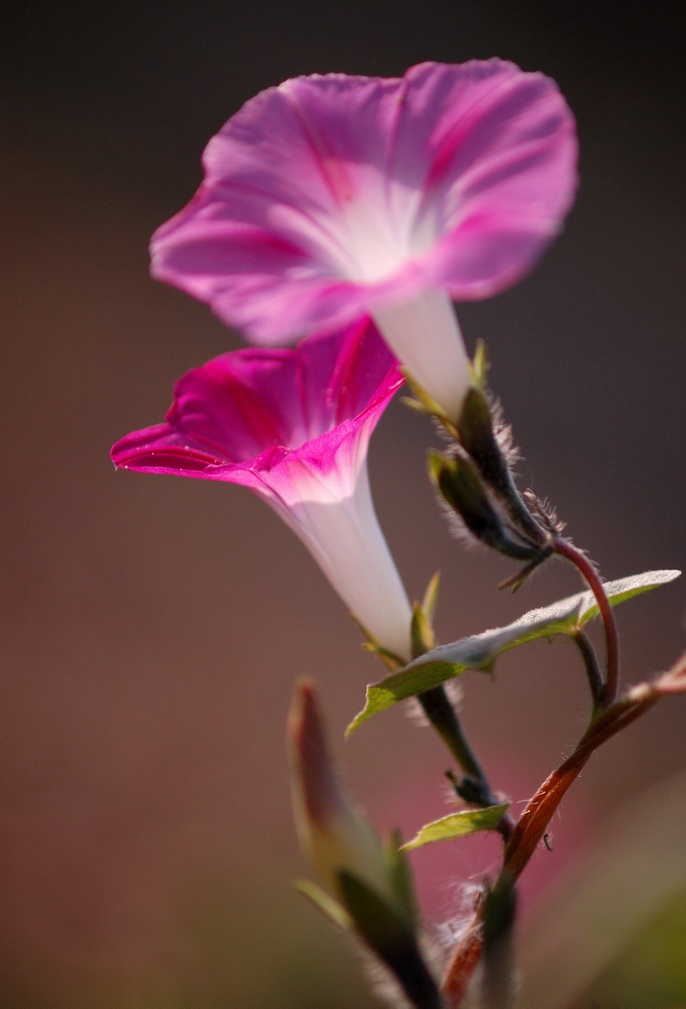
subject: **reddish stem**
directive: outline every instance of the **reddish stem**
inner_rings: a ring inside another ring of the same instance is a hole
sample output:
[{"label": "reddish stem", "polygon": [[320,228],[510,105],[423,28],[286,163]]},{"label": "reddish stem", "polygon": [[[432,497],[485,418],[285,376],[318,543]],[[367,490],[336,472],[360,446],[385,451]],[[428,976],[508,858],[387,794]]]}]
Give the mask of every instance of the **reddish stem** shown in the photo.
[{"label": "reddish stem", "polygon": [[[551,819],[567,791],[597,748],[644,713],[658,700],[660,693],[654,684],[644,684],[639,688],[635,688],[622,699],[603,711],[595,718],[571,755],[547,778],[527,804],[506,847],[502,872],[513,880],[519,877],[542,839]],[[442,992],[450,1009],[459,1009],[472,975],[479,962],[483,949],[482,904],[475,911],[473,921],[448,963],[442,986]]]},{"label": "reddish stem", "polygon": [[606,679],[602,701],[605,708],[617,699],[619,684],[619,645],[617,627],[612,607],[605,591],[603,583],[596,569],[586,555],[567,540],[557,537],[552,544],[552,551],[570,561],[579,571],[587,583],[597,602],[605,632],[607,656]]},{"label": "reddish stem", "polygon": [[577,777],[594,751],[611,737],[626,727],[655,703],[660,695],[648,684],[640,691],[636,688],[625,697],[597,717],[579,742],[573,753],[547,778],[527,804],[519,820],[505,853],[503,870],[516,878],[521,874],[541,840],[552,817],[569,787]]},{"label": "reddish stem", "polygon": [[586,764],[590,754],[581,755],[576,752],[554,771],[539,788],[535,795],[530,799],[519,820],[505,853],[504,865],[516,880],[526,866],[541,840],[553,816],[566,792]]},{"label": "reddish stem", "polygon": [[468,931],[456,947],[448,964],[441,989],[444,998],[449,1009],[459,1009],[474,971],[479,963],[483,948],[483,930],[480,920],[480,915],[477,910],[474,921],[469,927]]}]

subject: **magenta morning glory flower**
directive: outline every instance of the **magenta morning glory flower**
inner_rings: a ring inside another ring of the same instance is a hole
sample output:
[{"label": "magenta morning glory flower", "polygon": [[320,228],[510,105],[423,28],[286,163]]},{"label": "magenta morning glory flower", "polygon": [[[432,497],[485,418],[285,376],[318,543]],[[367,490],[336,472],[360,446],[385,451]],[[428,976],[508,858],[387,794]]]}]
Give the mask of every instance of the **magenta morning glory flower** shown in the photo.
[{"label": "magenta morning glory flower", "polygon": [[245,331],[253,343],[271,345],[295,340],[316,328],[339,326],[365,314],[372,315],[388,344],[422,386],[453,419],[458,419],[469,379],[468,359],[450,301],[480,299],[501,291],[524,275],[558,231],[576,188],[576,143],[573,117],[553,80],[497,59],[454,65],[426,63],[410,68],[402,78],[381,79],[337,74],[296,78],[256,95],[211,140],[204,154],[205,179],[193,201],[152,236],[152,273],[209,303],[220,317]]},{"label": "magenta morning glory flower", "polygon": [[243,349],[225,354],[184,375],[176,384],[173,403],[162,424],[129,434],[112,447],[114,465],[128,469],[244,484],[265,500],[301,538],[348,607],[382,646],[407,660],[409,656],[411,608],[376,517],[368,484],[367,445],[380,416],[402,381],[395,362],[369,320],[362,320],[339,332],[308,337],[295,349]]}]

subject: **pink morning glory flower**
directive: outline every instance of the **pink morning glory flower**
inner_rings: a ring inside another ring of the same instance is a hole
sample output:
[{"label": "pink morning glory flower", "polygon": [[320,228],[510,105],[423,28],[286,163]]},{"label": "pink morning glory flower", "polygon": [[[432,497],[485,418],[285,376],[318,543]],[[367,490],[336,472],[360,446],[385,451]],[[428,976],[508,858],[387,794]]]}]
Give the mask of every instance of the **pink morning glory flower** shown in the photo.
[{"label": "pink morning glory flower", "polygon": [[501,291],[526,274],[557,232],[573,198],[576,182],[576,141],[573,117],[553,81],[539,73],[524,72],[511,63],[494,59],[457,65],[426,63],[410,68],[402,78],[381,79],[339,74],[293,78],[250,99],[210,142],[204,154],[205,180],[190,204],[155,233],[152,243],[152,273],[210,304],[219,317],[245,331],[253,343],[268,345],[290,342],[317,328],[338,326],[370,313],[394,353],[453,420],[458,419],[469,382],[468,359],[450,300],[482,299]]},{"label": "pink morning glory flower", "polygon": [[227,353],[188,373],[176,383],[173,402],[164,423],[127,435],[112,448],[112,460],[120,468],[222,481],[247,486],[267,502],[301,538],[348,607],[380,645],[408,660],[410,648],[411,607],[375,515],[370,491],[367,466],[368,442],[380,416],[402,381],[396,363],[369,320],[362,320],[336,333],[311,336],[294,349],[249,348]]}]

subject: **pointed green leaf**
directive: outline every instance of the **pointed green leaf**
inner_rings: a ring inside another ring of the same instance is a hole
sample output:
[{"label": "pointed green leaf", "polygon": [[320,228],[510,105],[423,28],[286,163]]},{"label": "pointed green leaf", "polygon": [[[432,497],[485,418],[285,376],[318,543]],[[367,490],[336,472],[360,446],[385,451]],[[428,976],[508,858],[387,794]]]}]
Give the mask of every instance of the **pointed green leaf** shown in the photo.
[{"label": "pointed green leaf", "polygon": [[412,850],[433,842],[444,840],[451,840],[480,831],[496,829],[502,818],[509,808],[509,802],[479,809],[461,811],[446,816],[423,827],[412,840],[403,845],[403,850],[407,851]]},{"label": "pointed green leaf", "polygon": [[[368,686],[366,704],[347,729],[348,735],[369,717],[392,706],[398,702],[438,686],[468,670],[490,671],[501,653],[524,643],[561,634],[570,635],[598,614],[598,606],[590,590],[566,598],[546,607],[531,610],[507,627],[494,629],[435,648],[379,682]],[[639,594],[674,580],[681,572],[674,570],[661,570],[633,576],[607,583],[605,589],[612,605],[616,605]]]},{"label": "pointed green leaf", "polygon": [[368,718],[400,701],[434,688],[470,669],[490,671],[498,654],[518,644],[559,633],[571,633],[576,626],[578,618],[578,597],[564,609],[561,605],[553,618],[548,614],[539,620],[521,620],[505,628],[496,629],[446,645],[440,646],[379,682],[368,686],[366,707],[353,721],[346,731],[348,735]]},{"label": "pointed green leaf", "polygon": [[[605,583],[605,590],[612,605],[615,606],[633,597],[675,580],[681,573],[678,569],[651,571]],[[597,617],[598,613],[598,607],[592,592],[584,592],[580,609],[580,622],[582,626],[588,621]]]},{"label": "pointed green leaf", "polygon": [[345,931],[349,931],[353,926],[352,920],[346,910],[317,885],[308,880],[303,879],[295,882],[296,889],[326,917],[335,925]]}]

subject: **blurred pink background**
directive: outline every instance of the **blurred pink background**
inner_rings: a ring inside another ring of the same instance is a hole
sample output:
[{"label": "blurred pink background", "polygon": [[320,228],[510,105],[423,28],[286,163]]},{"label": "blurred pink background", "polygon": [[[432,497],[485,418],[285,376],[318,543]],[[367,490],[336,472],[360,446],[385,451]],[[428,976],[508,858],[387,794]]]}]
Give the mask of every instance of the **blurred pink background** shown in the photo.
[{"label": "blurred pink background", "polygon": [[[200,180],[199,156],[207,139],[253,92],[297,73],[332,71],[392,75],[423,59],[451,61],[497,55],[555,76],[578,118],[582,149],[580,195],[564,233],[529,280],[490,302],[463,306],[459,315],[469,344],[486,339],[492,361],[491,379],[524,453],[521,481],[556,503],[576,543],[588,549],[606,577],[686,564],[683,398],[686,237],[682,162],[677,155],[684,75],[675,17],[646,9],[617,27],[601,7],[533,2],[511,5],[433,0],[403,15],[390,4],[185,4],[26,5],[14,11],[3,91],[2,281],[3,389],[2,800],[0,812],[0,1005],[20,1009],[187,1007],[326,1009],[371,1005],[354,958],[290,886],[305,872],[290,820],[282,730],[294,677],[315,676],[351,786],[381,828],[401,827],[405,835],[446,812],[445,755],[428,731],[415,731],[400,710],[385,713],[346,743],[341,734],[380,669],[359,648],[359,634],[301,545],[260,502],[239,488],[114,472],[107,450],[125,432],[161,420],[177,375],[240,342],[200,304],[148,279],[146,246],[151,231],[186,202]],[[443,641],[479,631],[578,589],[574,573],[553,564],[515,597],[495,591],[512,569],[495,557],[465,550],[449,535],[424,476],[424,451],[434,438],[430,426],[396,402],[384,418],[372,446],[371,476],[379,513],[411,596],[418,597],[436,568],[444,572],[438,626]],[[465,677],[464,722],[497,787],[524,801],[579,736],[588,708],[576,654],[559,642],[535,645],[502,658],[494,682],[476,673]],[[540,852],[530,874],[522,915],[532,914],[544,884],[592,834],[594,821],[686,763],[685,700],[660,707],[594,758],[554,824],[553,853]],[[626,680],[635,681],[670,664],[686,645],[684,585],[679,582],[618,610]],[[413,856],[428,917],[448,918],[455,908],[455,883],[485,869],[472,841],[419,851]]]}]

